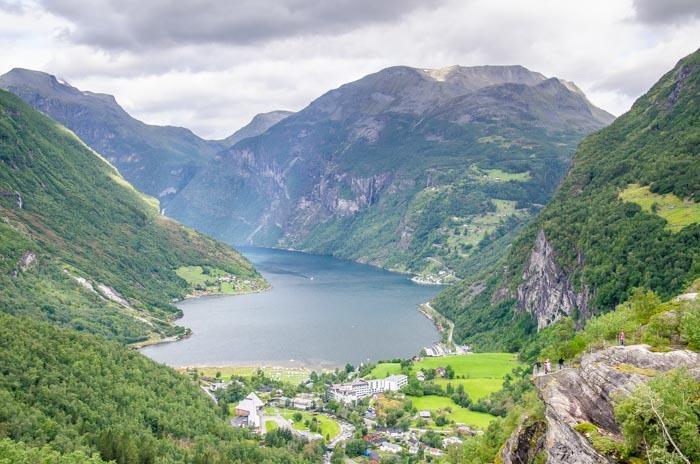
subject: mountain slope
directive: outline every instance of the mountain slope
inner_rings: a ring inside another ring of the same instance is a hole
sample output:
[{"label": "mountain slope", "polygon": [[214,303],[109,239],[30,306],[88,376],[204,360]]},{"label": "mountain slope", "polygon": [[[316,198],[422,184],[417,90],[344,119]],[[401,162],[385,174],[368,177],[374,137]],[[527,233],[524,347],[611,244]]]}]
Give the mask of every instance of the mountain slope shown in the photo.
[{"label": "mountain slope", "polygon": [[[261,448],[258,438],[248,431],[231,427],[207,395],[187,377],[117,343],[40,322],[0,313],[0,402],[0,435],[33,447],[49,446],[58,452],[67,454],[77,452],[97,453],[106,461],[124,463],[232,463],[279,463],[318,462],[318,457],[309,452],[304,459],[298,450]],[[0,439],[0,463],[19,453],[28,454],[27,448],[14,450]],[[76,459],[68,461],[41,461],[28,458],[25,462],[89,462]],[[30,454],[35,457],[55,454],[45,449]]]},{"label": "mountain slope", "polygon": [[102,154],[117,167],[124,177],[141,191],[158,198],[165,202],[185,185],[198,170],[218,151],[228,146],[221,142],[207,141],[200,138],[187,129],[169,126],[163,127],[146,124],[133,118],[122,109],[111,95],[81,91],[65,83],[59,82],[54,76],[41,72],[16,68],[0,77],[0,87],[17,95],[31,105],[72,130],[93,149]]},{"label": "mountain slope", "polygon": [[279,110],[257,114],[249,123],[222,141],[227,148],[234,145],[243,139],[259,135],[267,131],[270,127],[295,113],[289,111]]},{"label": "mountain slope", "polygon": [[435,307],[456,322],[456,338],[488,347],[517,349],[527,335],[568,315],[580,321],[595,313],[608,310],[626,299],[634,287],[647,287],[665,298],[675,294],[700,274],[700,52],[696,52],[681,61],[633,105],[631,110],[608,127],[586,138],[578,148],[571,170],[550,204],[514,243],[507,257],[485,272],[444,291],[435,301]]},{"label": "mountain slope", "polygon": [[490,260],[497,258],[499,247],[488,248],[490,242],[506,243],[514,230],[547,201],[568,166],[570,156],[580,138],[612,121],[613,117],[591,105],[574,85],[536,73],[519,66],[487,66],[467,68],[457,66],[433,71],[403,67],[388,68],[331,91],[311,103],[307,108],[281,121],[259,136],[247,138],[214,158],[170,203],[168,214],[228,242],[290,247],[354,259],[396,269],[438,275],[463,274],[482,263],[485,249]]},{"label": "mountain slope", "polygon": [[157,201],[138,192],[126,182],[113,167],[62,126],[31,108],[14,95],[0,90],[0,255],[0,311],[46,319],[59,324],[129,342],[167,335],[181,334],[184,329],[173,327],[171,320],[181,312],[171,305],[172,299],[181,298],[194,289],[174,272],[182,266],[205,265],[235,275],[241,291],[252,285],[263,286],[262,280],[250,263],[228,247],[159,215]]}]

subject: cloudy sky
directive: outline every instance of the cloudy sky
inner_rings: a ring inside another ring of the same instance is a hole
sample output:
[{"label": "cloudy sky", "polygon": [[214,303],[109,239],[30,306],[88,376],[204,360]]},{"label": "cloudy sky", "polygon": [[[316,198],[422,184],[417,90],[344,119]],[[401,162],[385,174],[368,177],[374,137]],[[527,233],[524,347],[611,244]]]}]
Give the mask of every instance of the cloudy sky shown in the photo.
[{"label": "cloudy sky", "polygon": [[247,122],[255,113],[279,109],[299,110],[323,92],[393,64],[437,69],[448,65],[519,64],[547,75],[574,81],[596,105],[618,115],[679,59],[700,47],[700,0],[530,0],[235,0],[231,2],[216,0],[0,0],[0,73],[15,67],[38,69],[57,75],[80,89],[113,94],[131,114],[149,123],[182,125],[207,138],[225,137]]}]

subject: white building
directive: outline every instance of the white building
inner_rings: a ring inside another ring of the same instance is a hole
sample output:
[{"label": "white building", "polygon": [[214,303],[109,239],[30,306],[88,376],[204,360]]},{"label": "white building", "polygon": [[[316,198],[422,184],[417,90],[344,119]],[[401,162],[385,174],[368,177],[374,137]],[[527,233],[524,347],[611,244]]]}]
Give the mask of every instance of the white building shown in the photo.
[{"label": "white building", "polygon": [[443,445],[444,447],[448,447],[454,445],[460,445],[464,442],[458,437],[454,436],[451,436],[444,439],[443,440]]},{"label": "white building", "polygon": [[401,446],[398,445],[393,443],[388,442],[384,441],[379,447],[380,451],[386,452],[394,454],[400,453],[402,450]]},{"label": "white building", "polygon": [[264,404],[256,394],[252,392],[236,406],[235,410],[238,417],[245,418],[245,425],[252,428],[260,428],[262,424],[262,420],[263,416],[262,412]]},{"label": "white building", "polygon": [[305,410],[312,408],[315,403],[315,400],[311,398],[299,397],[295,397],[291,402],[291,406],[296,409]]},{"label": "white building", "polygon": [[396,375],[392,375],[383,379],[377,379],[367,380],[359,379],[349,383],[341,384],[334,384],[331,388],[331,393],[334,399],[346,403],[352,403],[369,396],[387,391],[398,391],[408,383],[408,376],[401,374]]}]

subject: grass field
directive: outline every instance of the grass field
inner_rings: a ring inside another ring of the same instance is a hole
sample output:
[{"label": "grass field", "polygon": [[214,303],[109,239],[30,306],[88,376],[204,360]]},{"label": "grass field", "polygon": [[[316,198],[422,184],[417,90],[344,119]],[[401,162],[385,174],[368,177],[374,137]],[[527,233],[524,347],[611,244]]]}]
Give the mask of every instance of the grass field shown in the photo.
[{"label": "grass field", "polygon": [[176,269],[176,274],[187,282],[193,289],[210,293],[229,294],[235,294],[248,292],[257,288],[256,283],[243,279],[236,279],[230,282],[217,280],[221,277],[227,276],[232,277],[227,273],[217,268],[207,268],[206,270],[201,266],[184,266]]},{"label": "grass field", "polygon": [[[283,417],[292,422],[294,429],[301,431],[309,431],[308,425],[306,427],[305,421],[310,421],[312,417],[316,417],[320,425],[320,429],[319,433],[325,438],[327,437],[331,440],[340,433],[340,424],[328,416],[321,414],[312,414],[307,412],[281,408],[266,408],[265,413],[268,414],[273,414],[277,412]],[[302,417],[301,421],[293,421],[293,415],[298,412],[301,413]]]},{"label": "grass field", "polygon": [[619,196],[623,201],[632,202],[640,206],[644,212],[658,215],[667,221],[667,229],[676,232],[691,224],[700,223],[700,203],[696,203],[691,201],[685,201],[673,194],[664,194],[662,195],[651,192],[648,186],[641,186],[637,184],[630,184],[626,189],[620,192]]},{"label": "grass field", "polygon": [[263,370],[265,375],[273,379],[296,385],[308,379],[310,373],[309,369],[301,368],[269,367],[223,366],[219,367],[213,366],[208,367],[196,367],[197,371],[202,375],[212,377],[216,377],[217,372],[221,372],[221,379],[228,379],[232,375],[243,377],[250,377],[259,369]]},{"label": "grass field", "polygon": [[477,378],[470,378],[468,379],[436,379],[435,382],[445,388],[449,382],[455,389],[459,384],[463,385],[465,391],[472,400],[477,400],[487,396],[491,393],[500,390],[502,387],[503,379]]},{"label": "grass field", "polygon": [[454,369],[456,378],[475,379],[483,378],[490,379],[501,379],[518,365],[516,355],[511,353],[474,353],[465,355],[455,355],[440,357],[426,357],[414,364],[412,371],[417,372],[418,370],[425,369],[450,366]]},{"label": "grass field", "polygon": [[400,373],[401,370],[400,363],[379,363],[373,368],[368,377],[372,379],[381,379],[391,375]]},{"label": "grass field", "polygon": [[278,427],[277,423],[275,421],[271,420],[267,420],[265,423],[265,428],[266,432],[270,432],[276,430]]},{"label": "grass field", "polygon": [[428,410],[432,412],[445,412],[446,417],[455,422],[465,424],[483,429],[485,429],[494,417],[489,414],[471,411],[456,404],[450,398],[430,395],[421,397],[410,397],[414,407],[419,410]]}]

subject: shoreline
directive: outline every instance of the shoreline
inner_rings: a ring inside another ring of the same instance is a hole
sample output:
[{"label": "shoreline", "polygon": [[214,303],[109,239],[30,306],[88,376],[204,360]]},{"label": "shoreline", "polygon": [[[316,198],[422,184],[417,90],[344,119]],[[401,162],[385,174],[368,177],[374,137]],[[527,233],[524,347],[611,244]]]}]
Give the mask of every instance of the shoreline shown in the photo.
[{"label": "shoreline", "polygon": [[[195,333],[190,328],[177,325],[176,322],[184,317],[184,314],[170,321],[174,327],[184,327],[185,333],[181,335],[176,335],[147,340],[126,345],[130,348],[137,350],[158,345],[177,342],[188,338]],[[190,300],[205,297],[215,297],[234,296],[256,294],[272,290],[273,286],[263,279],[263,281],[267,283],[266,287],[259,289],[234,293],[206,292],[200,294],[188,294],[181,298],[171,302],[172,305]]]},{"label": "shoreline", "polygon": [[[441,335],[447,331],[447,343],[452,345],[453,341],[454,323],[431,306],[429,301],[419,305],[418,307],[420,312],[433,323],[436,328]],[[447,329],[443,326],[443,323],[448,326]]]}]

